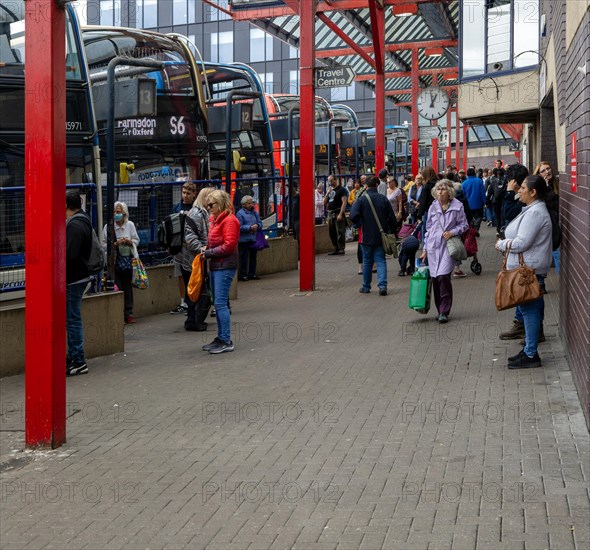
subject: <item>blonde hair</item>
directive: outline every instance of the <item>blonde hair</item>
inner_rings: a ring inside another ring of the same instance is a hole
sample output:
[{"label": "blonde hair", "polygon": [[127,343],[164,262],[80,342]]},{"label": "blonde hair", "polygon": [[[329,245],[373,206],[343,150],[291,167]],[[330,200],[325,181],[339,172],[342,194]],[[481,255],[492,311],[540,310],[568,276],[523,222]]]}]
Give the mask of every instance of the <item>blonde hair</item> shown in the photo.
[{"label": "blonde hair", "polygon": [[231,214],[235,213],[231,200],[230,195],[224,191],[216,189],[208,194],[208,201],[214,201],[218,203],[221,210]]},{"label": "blonde hair", "polygon": [[193,208],[198,206],[204,209],[206,209],[207,202],[211,192],[216,189],[213,187],[205,187],[200,190],[198,195],[193,204]]}]

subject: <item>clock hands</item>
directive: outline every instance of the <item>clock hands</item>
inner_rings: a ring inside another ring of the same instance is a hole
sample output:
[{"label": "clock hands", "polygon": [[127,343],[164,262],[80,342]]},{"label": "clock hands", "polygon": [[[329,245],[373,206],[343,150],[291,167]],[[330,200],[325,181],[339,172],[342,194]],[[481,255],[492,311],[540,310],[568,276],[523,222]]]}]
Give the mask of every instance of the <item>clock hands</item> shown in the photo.
[{"label": "clock hands", "polygon": [[434,105],[438,96],[438,94],[433,94],[435,95],[430,94],[431,98],[430,108],[434,108]]}]

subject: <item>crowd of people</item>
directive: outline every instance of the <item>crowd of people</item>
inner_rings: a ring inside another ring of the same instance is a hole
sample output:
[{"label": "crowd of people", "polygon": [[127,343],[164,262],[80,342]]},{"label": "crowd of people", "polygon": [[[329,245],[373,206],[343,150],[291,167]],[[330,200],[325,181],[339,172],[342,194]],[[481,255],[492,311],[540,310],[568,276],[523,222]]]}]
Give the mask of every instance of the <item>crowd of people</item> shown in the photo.
[{"label": "crowd of people", "polygon": [[[372,288],[372,276],[376,273],[379,296],[388,296],[387,264],[383,236],[399,234],[404,222],[413,230],[399,239],[399,276],[411,275],[415,268],[415,259],[421,247],[419,261],[429,266],[438,323],[449,323],[453,300],[452,278],[464,277],[460,262],[449,254],[449,240],[463,236],[470,226],[478,232],[482,221],[496,228],[496,248],[507,255],[508,268],[517,267],[521,253],[527,266],[534,268],[542,289],[552,261],[559,274],[559,249],[555,242],[555,232],[559,211],[559,182],[551,165],[543,160],[531,174],[521,163],[506,166],[499,159],[491,170],[469,167],[465,172],[449,165],[445,173],[439,174],[429,165],[402,186],[385,168],[376,175],[363,175],[346,189],[338,176],[330,175],[327,180],[329,187],[325,195],[320,184],[315,189],[315,224],[327,222],[334,256],[345,254],[346,232],[351,224],[358,236],[357,255],[362,284],[358,292],[368,295]],[[218,336],[202,349],[212,354],[234,351],[230,330],[229,291],[236,272],[240,281],[256,280],[257,248],[255,244],[263,225],[251,195],[244,195],[236,214],[229,194],[214,188],[197,189],[194,183],[186,182],[182,188],[182,200],[174,206],[172,213],[185,212],[186,219],[182,249],[172,258],[181,302],[171,313],[186,313],[184,328],[188,331],[206,331],[208,326],[205,320],[210,310],[189,299],[188,288],[196,255],[202,254],[208,267]],[[66,196],[67,238],[67,346],[66,371],[68,375],[87,373],[80,311],[82,297],[91,279],[84,263],[90,253],[92,230],[89,218],[82,210],[80,194],[70,191]],[[124,322],[134,324],[133,305],[132,265],[140,240],[126,204],[116,201],[113,214],[116,286],[124,293]],[[523,339],[521,352],[509,358],[508,368],[530,368],[542,365],[536,346],[545,339],[543,327],[544,302],[542,297],[516,307],[513,327],[499,335],[502,340]],[[295,188],[293,204],[299,207],[298,193]],[[106,224],[103,229],[103,243],[108,241]],[[298,224],[298,215],[292,218]]]}]

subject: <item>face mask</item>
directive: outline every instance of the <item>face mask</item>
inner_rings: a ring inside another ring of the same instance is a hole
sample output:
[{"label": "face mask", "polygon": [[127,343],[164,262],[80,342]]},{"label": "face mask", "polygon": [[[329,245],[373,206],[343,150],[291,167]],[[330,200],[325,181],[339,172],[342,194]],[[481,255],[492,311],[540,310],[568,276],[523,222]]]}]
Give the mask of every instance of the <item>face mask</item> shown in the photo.
[{"label": "face mask", "polygon": [[115,213],[114,216],[114,220],[117,221],[117,222],[122,220],[123,218],[123,214],[121,213]]}]

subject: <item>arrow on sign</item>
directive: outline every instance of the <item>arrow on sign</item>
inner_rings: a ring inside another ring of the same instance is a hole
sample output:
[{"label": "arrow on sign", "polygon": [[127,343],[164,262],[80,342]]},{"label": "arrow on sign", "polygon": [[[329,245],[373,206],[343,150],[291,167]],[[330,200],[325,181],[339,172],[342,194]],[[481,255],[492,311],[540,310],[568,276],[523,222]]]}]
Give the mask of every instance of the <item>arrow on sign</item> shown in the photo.
[{"label": "arrow on sign", "polygon": [[439,126],[424,126],[419,128],[419,139],[437,139],[441,137],[443,133],[443,127]]},{"label": "arrow on sign", "polygon": [[327,88],[349,86],[352,82],[356,74],[350,66],[340,66],[342,67],[330,68],[316,68],[316,80],[315,84],[316,88]]}]

